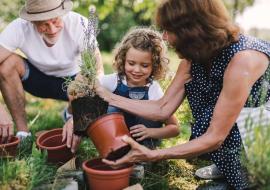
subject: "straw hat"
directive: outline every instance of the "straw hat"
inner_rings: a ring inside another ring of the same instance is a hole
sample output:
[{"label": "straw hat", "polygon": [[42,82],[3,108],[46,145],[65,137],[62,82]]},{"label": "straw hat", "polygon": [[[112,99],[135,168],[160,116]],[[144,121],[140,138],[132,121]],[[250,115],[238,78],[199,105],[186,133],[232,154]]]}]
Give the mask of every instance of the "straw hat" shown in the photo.
[{"label": "straw hat", "polygon": [[39,21],[51,19],[65,14],[71,10],[73,5],[71,1],[69,0],[26,0],[25,4],[22,8],[19,14],[21,18],[30,21]]}]

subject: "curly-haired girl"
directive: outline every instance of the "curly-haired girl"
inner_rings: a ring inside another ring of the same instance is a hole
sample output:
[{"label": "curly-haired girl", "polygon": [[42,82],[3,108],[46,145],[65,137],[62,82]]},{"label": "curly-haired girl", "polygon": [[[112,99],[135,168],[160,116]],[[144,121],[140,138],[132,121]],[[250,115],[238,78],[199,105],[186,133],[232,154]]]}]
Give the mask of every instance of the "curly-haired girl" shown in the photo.
[{"label": "curly-haired girl", "polygon": [[[114,62],[113,66],[117,72],[109,75],[105,75],[100,81],[101,85],[105,87],[115,94],[131,99],[146,100],[156,100],[162,97],[163,93],[161,88],[155,80],[159,80],[165,76],[167,70],[168,60],[165,56],[166,51],[166,47],[161,35],[156,31],[149,28],[132,28],[123,38],[116,51]],[[140,143],[152,149],[156,147],[160,139],[178,136],[179,132],[176,116],[172,116],[164,122],[166,127],[162,127],[163,123],[149,120],[137,116],[123,111],[115,107],[109,106],[108,112],[123,112],[125,119],[127,125],[133,138],[137,140]]]}]

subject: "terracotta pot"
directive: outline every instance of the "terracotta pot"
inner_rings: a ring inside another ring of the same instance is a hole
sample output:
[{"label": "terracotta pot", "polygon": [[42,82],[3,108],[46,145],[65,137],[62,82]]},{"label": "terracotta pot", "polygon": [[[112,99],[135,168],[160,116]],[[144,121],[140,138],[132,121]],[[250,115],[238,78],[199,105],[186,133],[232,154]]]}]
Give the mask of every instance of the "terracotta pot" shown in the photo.
[{"label": "terracotta pot", "polygon": [[127,167],[115,170],[110,167],[102,162],[101,159],[92,159],[94,160],[90,160],[84,161],[82,166],[84,171],[85,171],[89,187],[89,189],[94,190],[107,190],[105,189],[112,190],[121,190],[129,186],[129,178],[133,167],[131,166],[127,166]]},{"label": "terracotta pot", "polygon": [[37,138],[36,143],[38,147],[42,150],[46,150],[48,154],[48,162],[57,164],[61,164],[65,163],[69,160],[74,156],[70,149],[66,146],[66,142],[62,142],[62,129],[54,129],[43,133]]},{"label": "terracotta pot", "polygon": [[7,143],[3,143],[2,145],[1,141],[2,143],[2,139],[0,137],[0,157],[15,157],[17,152],[17,147],[20,141],[20,139],[18,137],[14,136],[11,139],[11,141]]},{"label": "terracotta pot", "polygon": [[100,117],[88,127],[87,132],[88,136],[90,137],[98,151],[100,155],[100,157],[109,159],[110,160],[115,160],[120,158],[126,154],[130,149],[129,145],[122,141],[122,137],[125,135],[131,136],[130,135],[129,131],[125,123],[124,116],[120,113],[111,113]]}]

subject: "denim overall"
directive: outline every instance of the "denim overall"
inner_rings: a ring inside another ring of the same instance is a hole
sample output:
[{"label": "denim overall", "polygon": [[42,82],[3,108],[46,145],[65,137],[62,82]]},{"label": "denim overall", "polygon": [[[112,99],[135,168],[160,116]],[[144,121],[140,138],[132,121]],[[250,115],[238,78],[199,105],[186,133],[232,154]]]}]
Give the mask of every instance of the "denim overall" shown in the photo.
[{"label": "denim overall", "polygon": [[[114,92],[113,93],[130,99],[143,100],[148,100],[149,98],[148,96],[149,86],[137,87],[129,87],[126,85],[122,83],[122,79],[121,76],[118,76],[118,81],[117,86]],[[140,117],[126,112],[118,108],[109,105],[107,113],[119,112],[123,113],[127,127],[129,128],[133,126],[138,124],[142,124],[149,128],[161,128],[162,126],[162,122],[153,121],[145,119]],[[156,139],[149,138],[139,142],[141,144],[151,149],[153,149],[160,144],[160,140]],[[150,85],[152,84],[151,82]]]}]

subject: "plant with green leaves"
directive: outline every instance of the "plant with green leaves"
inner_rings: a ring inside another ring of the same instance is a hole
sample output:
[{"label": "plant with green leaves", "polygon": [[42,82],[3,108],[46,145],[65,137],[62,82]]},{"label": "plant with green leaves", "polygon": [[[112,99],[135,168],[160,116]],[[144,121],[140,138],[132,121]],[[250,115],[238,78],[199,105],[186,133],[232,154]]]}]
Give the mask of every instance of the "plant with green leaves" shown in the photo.
[{"label": "plant with green leaves", "polygon": [[249,132],[245,140],[246,141],[246,145],[245,150],[247,155],[247,159],[244,160],[245,165],[251,175],[252,180],[259,188],[257,189],[261,189],[264,190],[269,189],[270,185],[269,177],[270,175],[270,138],[269,140],[270,132],[270,128],[269,124],[266,125],[258,123],[252,123],[252,121],[250,121],[253,126],[253,127],[247,126]]},{"label": "plant with green leaves", "polygon": [[11,160],[0,158],[0,189],[24,189],[28,186],[29,182],[28,180],[30,176],[28,171],[27,164],[25,160],[21,160],[15,159],[16,160]]},{"label": "plant with green leaves", "polygon": [[53,181],[56,173],[56,166],[47,164],[47,152],[41,152],[43,151],[37,149],[35,145],[33,145],[32,150],[32,155],[27,160],[26,158],[28,172],[29,172],[30,179],[28,185],[28,189],[32,189],[37,187],[45,183],[49,183]]},{"label": "plant with green leaves", "polygon": [[98,34],[98,18],[93,10],[90,10],[89,14],[88,23],[86,27],[83,20],[81,20],[81,22],[85,30],[84,31],[83,51],[81,52],[81,56],[82,64],[80,65],[81,73],[80,71],[80,76],[78,76],[76,80],[72,81],[68,79],[67,78],[68,90],[68,94],[74,97],[78,97],[89,96],[93,97],[95,94],[94,87],[97,74],[97,64],[95,56],[95,52],[97,48],[98,45],[96,41],[96,38]]},{"label": "plant with green leaves", "polygon": [[81,23],[85,29],[84,34],[83,50],[81,53],[82,64],[80,65],[81,71],[74,81],[68,81],[68,92],[69,96],[73,99],[71,103],[72,107],[73,115],[74,129],[74,133],[78,135],[85,135],[85,132],[89,125],[96,119],[107,112],[108,103],[104,101],[100,97],[96,95],[95,89],[95,85],[97,74],[97,62],[95,54],[98,44],[97,46],[96,38],[99,31],[98,28],[98,18],[96,14],[94,9],[90,9],[87,27],[86,25],[85,27],[83,19]]},{"label": "plant with green leaves", "polygon": [[45,183],[49,183],[53,181],[56,173],[56,167],[52,165],[47,165],[47,156],[46,152],[42,152],[35,147],[33,144],[32,149],[32,154],[28,157],[23,157],[25,158],[20,160],[18,159],[12,160],[0,158],[0,189],[33,189]]}]

